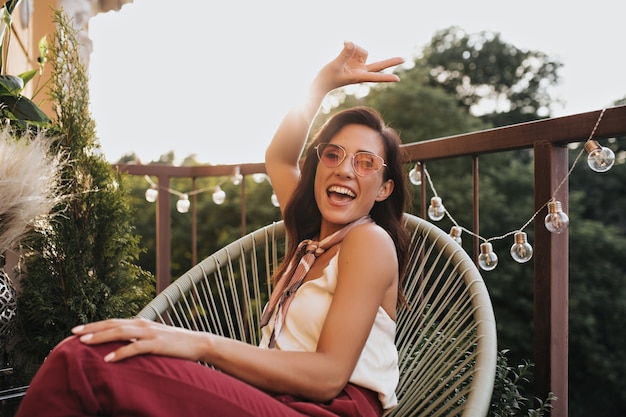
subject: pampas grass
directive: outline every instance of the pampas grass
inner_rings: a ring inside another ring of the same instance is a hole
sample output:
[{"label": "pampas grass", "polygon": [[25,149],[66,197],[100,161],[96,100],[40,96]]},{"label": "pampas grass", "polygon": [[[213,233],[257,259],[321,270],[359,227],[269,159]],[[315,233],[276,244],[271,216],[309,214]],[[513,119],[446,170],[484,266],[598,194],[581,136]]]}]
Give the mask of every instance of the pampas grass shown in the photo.
[{"label": "pampas grass", "polygon": [[51,149],[51,139],[43,133],[29,133],[17,134],[11,126],[4,124],[0,129],[0,254],[14,246],[37,220],[48,215],[56,204],[61,201],[60,184],[60,171],[65,162],[60,154],[52,154]]}]

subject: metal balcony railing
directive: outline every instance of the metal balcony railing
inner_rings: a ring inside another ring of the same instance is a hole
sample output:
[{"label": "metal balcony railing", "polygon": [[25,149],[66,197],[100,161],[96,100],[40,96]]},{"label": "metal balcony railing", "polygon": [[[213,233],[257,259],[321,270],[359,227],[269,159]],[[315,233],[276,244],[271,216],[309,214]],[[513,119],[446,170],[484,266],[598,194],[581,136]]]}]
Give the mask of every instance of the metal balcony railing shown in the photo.
[{"label": "metal balcony railing", "polygon": [[[534,156],[534,194],[535,210],[541,210],[552,197],[561,202],[564,212],[568,207],[568,144],[587,141],[591,137],[598,139],[626,136],[626,105],[569,116],[549,119],[403,145],[408,155],[407,163],[419,163],[422,168],[432,161],[465,156],[472,158],[473,184],[473,207],[474,259],[479,251],[479,161],[481,155],[518,149],[532,149]],[[564,417],[568,416],[568,237],[567,233],[553,234],[546,230],[542,222],[534,222],[534,356],[535,396],[545,399],[550,391],[559,398],[553,405],[551,416]],[[117,165],[121,170],[133,175],[149,175],[157,178],[159,187],[168,189],[171,177],[186,177],[190,178],[228,176],[238,167],[243,176],[265,172],[264,164],[178,167],[158,165]],[[170,193],[159,193],[157,211],[157,292],[168,286],[170,278]],[[422,214],[425,218],[427,184],[423,180],[420,194]],[[245,234],[245,181],[242,181],[242,234]],[[195,220],[194,205],[192,200],[192,216]]]}]

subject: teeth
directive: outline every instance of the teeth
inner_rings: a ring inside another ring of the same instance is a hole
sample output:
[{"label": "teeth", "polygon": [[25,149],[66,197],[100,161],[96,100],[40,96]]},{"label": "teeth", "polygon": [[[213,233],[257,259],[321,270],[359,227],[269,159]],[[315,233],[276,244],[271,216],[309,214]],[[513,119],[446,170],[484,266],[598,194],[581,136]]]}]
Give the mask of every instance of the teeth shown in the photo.
[{"label": "teeth", "polygon": [[332,186],[328,188],[328,192],[332,192],[349,196],[353,198],[357,196],[349,189],[344,187],[336,186]]}]

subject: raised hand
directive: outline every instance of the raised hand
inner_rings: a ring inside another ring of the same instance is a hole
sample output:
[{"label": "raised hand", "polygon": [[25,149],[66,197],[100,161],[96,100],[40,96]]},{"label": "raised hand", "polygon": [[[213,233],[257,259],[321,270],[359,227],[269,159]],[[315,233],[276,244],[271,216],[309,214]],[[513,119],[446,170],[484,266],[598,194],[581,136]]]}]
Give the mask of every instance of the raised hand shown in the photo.
[{"label": "raised hand", "polygon": [[399,57],[390,58],[372,63],[367,63],[368,53],[367,51],[351,42],[345,42],[341,53],[332,61],[322,68],[315,81],[314,86],[320,89],[319,93],[325,93],[339,87],[364,82],[395,82],[399,81],[399,77],[394,74],[382,73],[383,70],[403,63],[403,59]]}]

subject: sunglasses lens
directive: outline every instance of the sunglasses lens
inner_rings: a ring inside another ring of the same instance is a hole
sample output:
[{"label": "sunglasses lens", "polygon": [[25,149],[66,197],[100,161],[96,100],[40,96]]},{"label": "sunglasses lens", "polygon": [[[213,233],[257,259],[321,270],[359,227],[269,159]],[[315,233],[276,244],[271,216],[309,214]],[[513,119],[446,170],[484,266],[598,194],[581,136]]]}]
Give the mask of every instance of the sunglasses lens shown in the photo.
[{"label": "sunglasses lens", "polygon": [[337,166],[342,162],[346,155],[345,150],[337,146],[330,144],[326,144],[323,146],[318,147],[318,154],[319,158],[324,164],[330,168],[333,168]]},{"label": "sunglasses lens", "polygon": [[380,157],[374,154],[366,152],[358,152],[354,154],[354,160],[353,160],[355,171],[360,175],[365,176],[370,175],[378,171],[382,167],[383,163]]},{"label": "sunglasses lens", "polygon": [[[379,156],[373,153],[367,152],[357,152],[352,155],[352,164],[355,172],[361,176],[367,176],[375,173],[385,165],[383,159]],[[345,149],[337,145],[326,143],[318,145],[316,149],[319,160],[325,164],[328,168],[334,168],[338,166],[343,162],[347,155]]]}]

